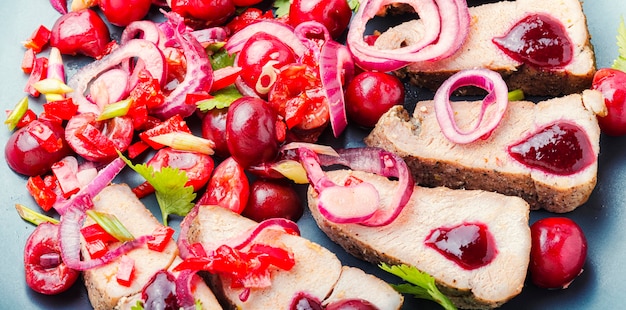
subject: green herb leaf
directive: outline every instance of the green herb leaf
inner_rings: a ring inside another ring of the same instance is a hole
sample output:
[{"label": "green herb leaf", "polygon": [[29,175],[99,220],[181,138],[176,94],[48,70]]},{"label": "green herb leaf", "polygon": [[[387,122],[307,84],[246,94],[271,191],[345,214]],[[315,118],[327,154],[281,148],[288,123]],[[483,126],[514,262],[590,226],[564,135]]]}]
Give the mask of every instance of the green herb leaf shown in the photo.
[{"label": "green herb leaf", "polygon": [[242,95],[235,86],[232,85],[216,91],[213,95],[213,98],[201,100],[196,103],[198,108],[202,111],[206,111],[214,109],[220,109],[224,108],[229,107],[231,103],[237,99],[242,97]]},{"label": "green herb leaf", "polygon": [[519,101],[524,99],[525,97],[523,90],[519,89],[514,89],[516,90],[509,91],[508,94],[508,100],[511,101]]},{"label": "green herb leaf", "polygon": [[237,54],[229,54],[226,49],[223,48],[223,43],[218,49],[216,45],[212,48],[216,48],[212,55],[210,56],[210,60],[213,70],[216,70],[234,65],[234,61]]},{"label": "green herb leaf", "polygon": [[88,216],[94,220],[99,226],[112,236],[118,240],[122,242],[134,240],[134,237],[119,220],[115,215],[96,211],[92,210],[87,210],[86,212]]},{"label": "green herb leaf", "polygon": [[381,269],[399,277],[409,283],[406,283],[392,286],[395,290],[399,292],[413,295],[417,298],[425,299],[434,301],[440,304],[445,310],[455,310],[456,308],[448,298],[440,292],[438,288],[436,287],[434,278],[426,273],[422,272],[415,267],[402,264],[403,265],[398,265],[390,266],[382,262],[379,266]]},{"label": "green herb leaf", "polygon": [[275,9],[274,14],[276,18],[282,17],[287,15],[289,14],[290,0],[275,0],[273,5]]},{"label": "green herb leaf", "polygon": [[126,158],[120,153],[120,157],[126,162],[128,166],[145,178],[155,189],[155,193],[162,215],[163,222],[167,227],[167,218],[172,214],[181,216],[185,216],[194,206],[193,201],[196,196],[192,185],[186,186],[188,179],[185,173],[176,168],[168,167],[163,167],[160,171],[155,171],[154,168],[145,164],[139,164],[135,165]]},{"label": "green herb leaf", "polygon": [[618,30],[617,40],[618,50],[619,55],[614,61],[612,68],[626,72],[626,27],[622,16]]},{"label": "green herb leaf", "polygon": [[138,300],[136,304],[132,306],[131,305],[131,310],[144,310],[143,303],[141,300]]},{"label": "green herb leaf", "polygon": [[40,213],[33,210],[25,206],[20,204],[16,204],[15,207],[17,211],[21,218],[35,225],[38,225],[44,222],[49,222],[55,224],[59,224],[59,221],[53,218]]}]

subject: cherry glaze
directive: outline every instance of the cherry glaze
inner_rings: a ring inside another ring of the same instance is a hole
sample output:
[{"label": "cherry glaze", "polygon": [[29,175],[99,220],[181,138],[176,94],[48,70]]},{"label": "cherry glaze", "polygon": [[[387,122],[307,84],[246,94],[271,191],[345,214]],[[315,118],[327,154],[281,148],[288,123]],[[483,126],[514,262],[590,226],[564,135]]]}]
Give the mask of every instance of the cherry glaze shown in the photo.
[{"label": "cherry glaze", "polygon": [[472,270],[489,264],[497,255],[495,240],[486,225],[482,223],[464,223],[451,227],[441,227],[433,229],[425,241],[426,245],[436,250],[448,259],[454,262],[466,270]]},{"label": "cherry glaze", "polygon": [[593,151],[593,148],[584,130],[574,123],[562,121],[544,126],[528,137],[513,145],[509,146],[508,152],[514,159],[532,169],[537,169],[544,172],[559,175],[570,175],[576,173],[590,165],[595,161],[596,157]]},{"label": "cherry glaze", "polygon": [[534,14],[526,17],[518,22],[502,37],[496,37],[492,39],[493,43],[497,45],[502,51],[517,61],[538,67],[544,67],[549,68],[565,66],[570,63],[573,57],[573,45],[562,23],[555,18],[544,14]]}]

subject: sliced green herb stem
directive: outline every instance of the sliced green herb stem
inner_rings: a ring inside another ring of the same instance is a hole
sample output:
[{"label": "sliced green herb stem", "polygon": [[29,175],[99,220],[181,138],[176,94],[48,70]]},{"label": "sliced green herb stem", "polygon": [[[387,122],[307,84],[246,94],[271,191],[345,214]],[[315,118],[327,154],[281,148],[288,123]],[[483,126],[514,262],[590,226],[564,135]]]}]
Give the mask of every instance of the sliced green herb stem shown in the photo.
[{"label": "sliced green herb stem", "polygon": [[91,210],[86,211],[87,215],[91,218],[106,231],[114,237],[120,241],[130,241],[136,239],[134,237],[119,220],[114,215],[97,211]]},{"label": "sliced green herb stem", "polygon": [[38,225],[45,222],[49,222],[54,224],[58,224],[59,222],[58,220],[40,213],[20,204],[16,204],[15,207],[20,217],[26,221],[31,223],[35,225]]}]

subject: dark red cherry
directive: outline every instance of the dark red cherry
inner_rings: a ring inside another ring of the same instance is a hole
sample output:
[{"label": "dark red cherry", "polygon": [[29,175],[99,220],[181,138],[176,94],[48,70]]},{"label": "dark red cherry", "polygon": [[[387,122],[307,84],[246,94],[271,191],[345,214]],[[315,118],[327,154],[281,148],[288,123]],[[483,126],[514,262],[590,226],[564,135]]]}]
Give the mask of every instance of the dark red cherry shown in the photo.
[{"label": "dark red cherry", "polygon": [[495,241],[487,226],[481,223],[464,223],[453,227],[442,227],[434,229],[425,240],[426,245],[436,250],[448,259],[456,263],[461,267],[468,270],[475,269],[488,264],[495,258],[497,251]]},{"label": "dark red cherry", "polygon": [[573,57],[573,45],[563,24],[557,19],[548,15],[542,14],[534,14],[526,17],[518,22],[502,37],[495,37],[492,41],[503,51],[512,58],[520,62],[539,67],[563,67],[570,63]]},{"label": "dark red cherry", "polygon": [[508,148],[508,152],[517,161],[533,169],[537,169],[547,173],[559,175],[571,175],[585,168],[590,165],[595,161],[596,157],[591,144],[585,131],[576,124],[568,122],[559,122],[542,127],[533,134]]}]

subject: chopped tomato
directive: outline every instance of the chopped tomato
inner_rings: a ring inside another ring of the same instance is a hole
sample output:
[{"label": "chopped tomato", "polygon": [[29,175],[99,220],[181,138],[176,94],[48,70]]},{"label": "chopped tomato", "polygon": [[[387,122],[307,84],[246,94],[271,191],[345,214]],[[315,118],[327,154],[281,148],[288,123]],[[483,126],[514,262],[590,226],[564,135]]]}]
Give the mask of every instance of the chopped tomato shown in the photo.
[{"label": "chopped tomato", "polygon": [[246,206],[248,200],[250,188],[248,179],[242,166],[232,157],[228,157],[215,168],[214,173],[208,183],[206,192],[197,203],[201,205],[218,205],[240,214]]},{"label": "chopped tomato", "polygon": [[117,239],[98,224],[96,223],[84,227],[80,229],[80,231],[85,241],[90,242],[98,240],[102,241],[104,243],[117,242]]},{"label": "chopped tomato", "polygon": [[84,246],[88,252],[91,259],[96,259],[100,258],[105,255],[108,251],[109,250],[107,244],[105,244],[102,240],[98,239],[94,240],[85,242]]},{"label": "chopped tomato", "polygon": [[46,184],[41,176],[31,176],[28,180],[26,186],[28,191],[34,199],[37,204],[45,211],[49,211],[53,206],[57,199],[57,195],[54,190],[54,187]]},{"label": "chopped tomato", "polygon": [[22,61],[21,67],[24,73],[30,74],[32,71],[35,63],[36,55],[35,51],[31,48],[30,48],[25,51]]},{"label": "chopped tomato", "polygon": [[269,10],[265,12],[257,8],[248,8],[240,14],[234,17],[226,26],[230,31],[231,35],[232,34],[244,28],[249,25],[262,20],[270,20],[274,19],[273,12]]},{"label": "chopped tomato", "polygon": [[73,102],[72,98],[65,98],[67,99],[58,100],[45,103],[43,106],[44,111],[41,117],[52,120],[68,120],[78,113],[78,106]]},{"label": "chopped tomato", "polygon": [[78,165],[76,159],[72,157],[65,157],[65,158],[53,164],[51,168],[54,175],[58,181],[58,183],[64,198],[68,198],[72,195],[76,193],[80,190],[80,184],[77,178],[76,174],[78,169]]},{"label": "chopped tomato", "polygon": [[23,43],[24,47],[28,49],[32,49],[36,53],[41,52],[48,43],[50,39],[51,35],[51,31],[41,24],[32,34],[28,40]]},{"label": "chopped tomato", "polygon": [[44,57],[36,58],[28,80],[24,90],[26,92],[30,95],[37,98],[40,94],[33,86],[33,84],[41,80],[46,78],[47,74],[48,59]]},{"label": "chopped tomato", "polygon": [[125,255],[120,259],[116,277],[117,282],[121,285],[127,287],[131,286],[132,282],[134,267],[135,261],[130,257]]},{"label": "chopped tomato", "polygon": [[160,226],[152,233],[153,239],[149,240],[147,243],[148,248],[154,251],[161,252],[164,250],[167,245],[172,239],[174,232],[175,232],[173,228],[166,226]]},{"label": "chopped tomato", "polygon": [[180,115],[176,114],[170,118],[147,130],[139,134],[140,139],[155,149],[159,149],[165,147],[158,143],[152,141],[150,138],[156,136],[161,135],[167,133],[176,132],[180,132],[191,133],[191,131],[184,120]]}]

